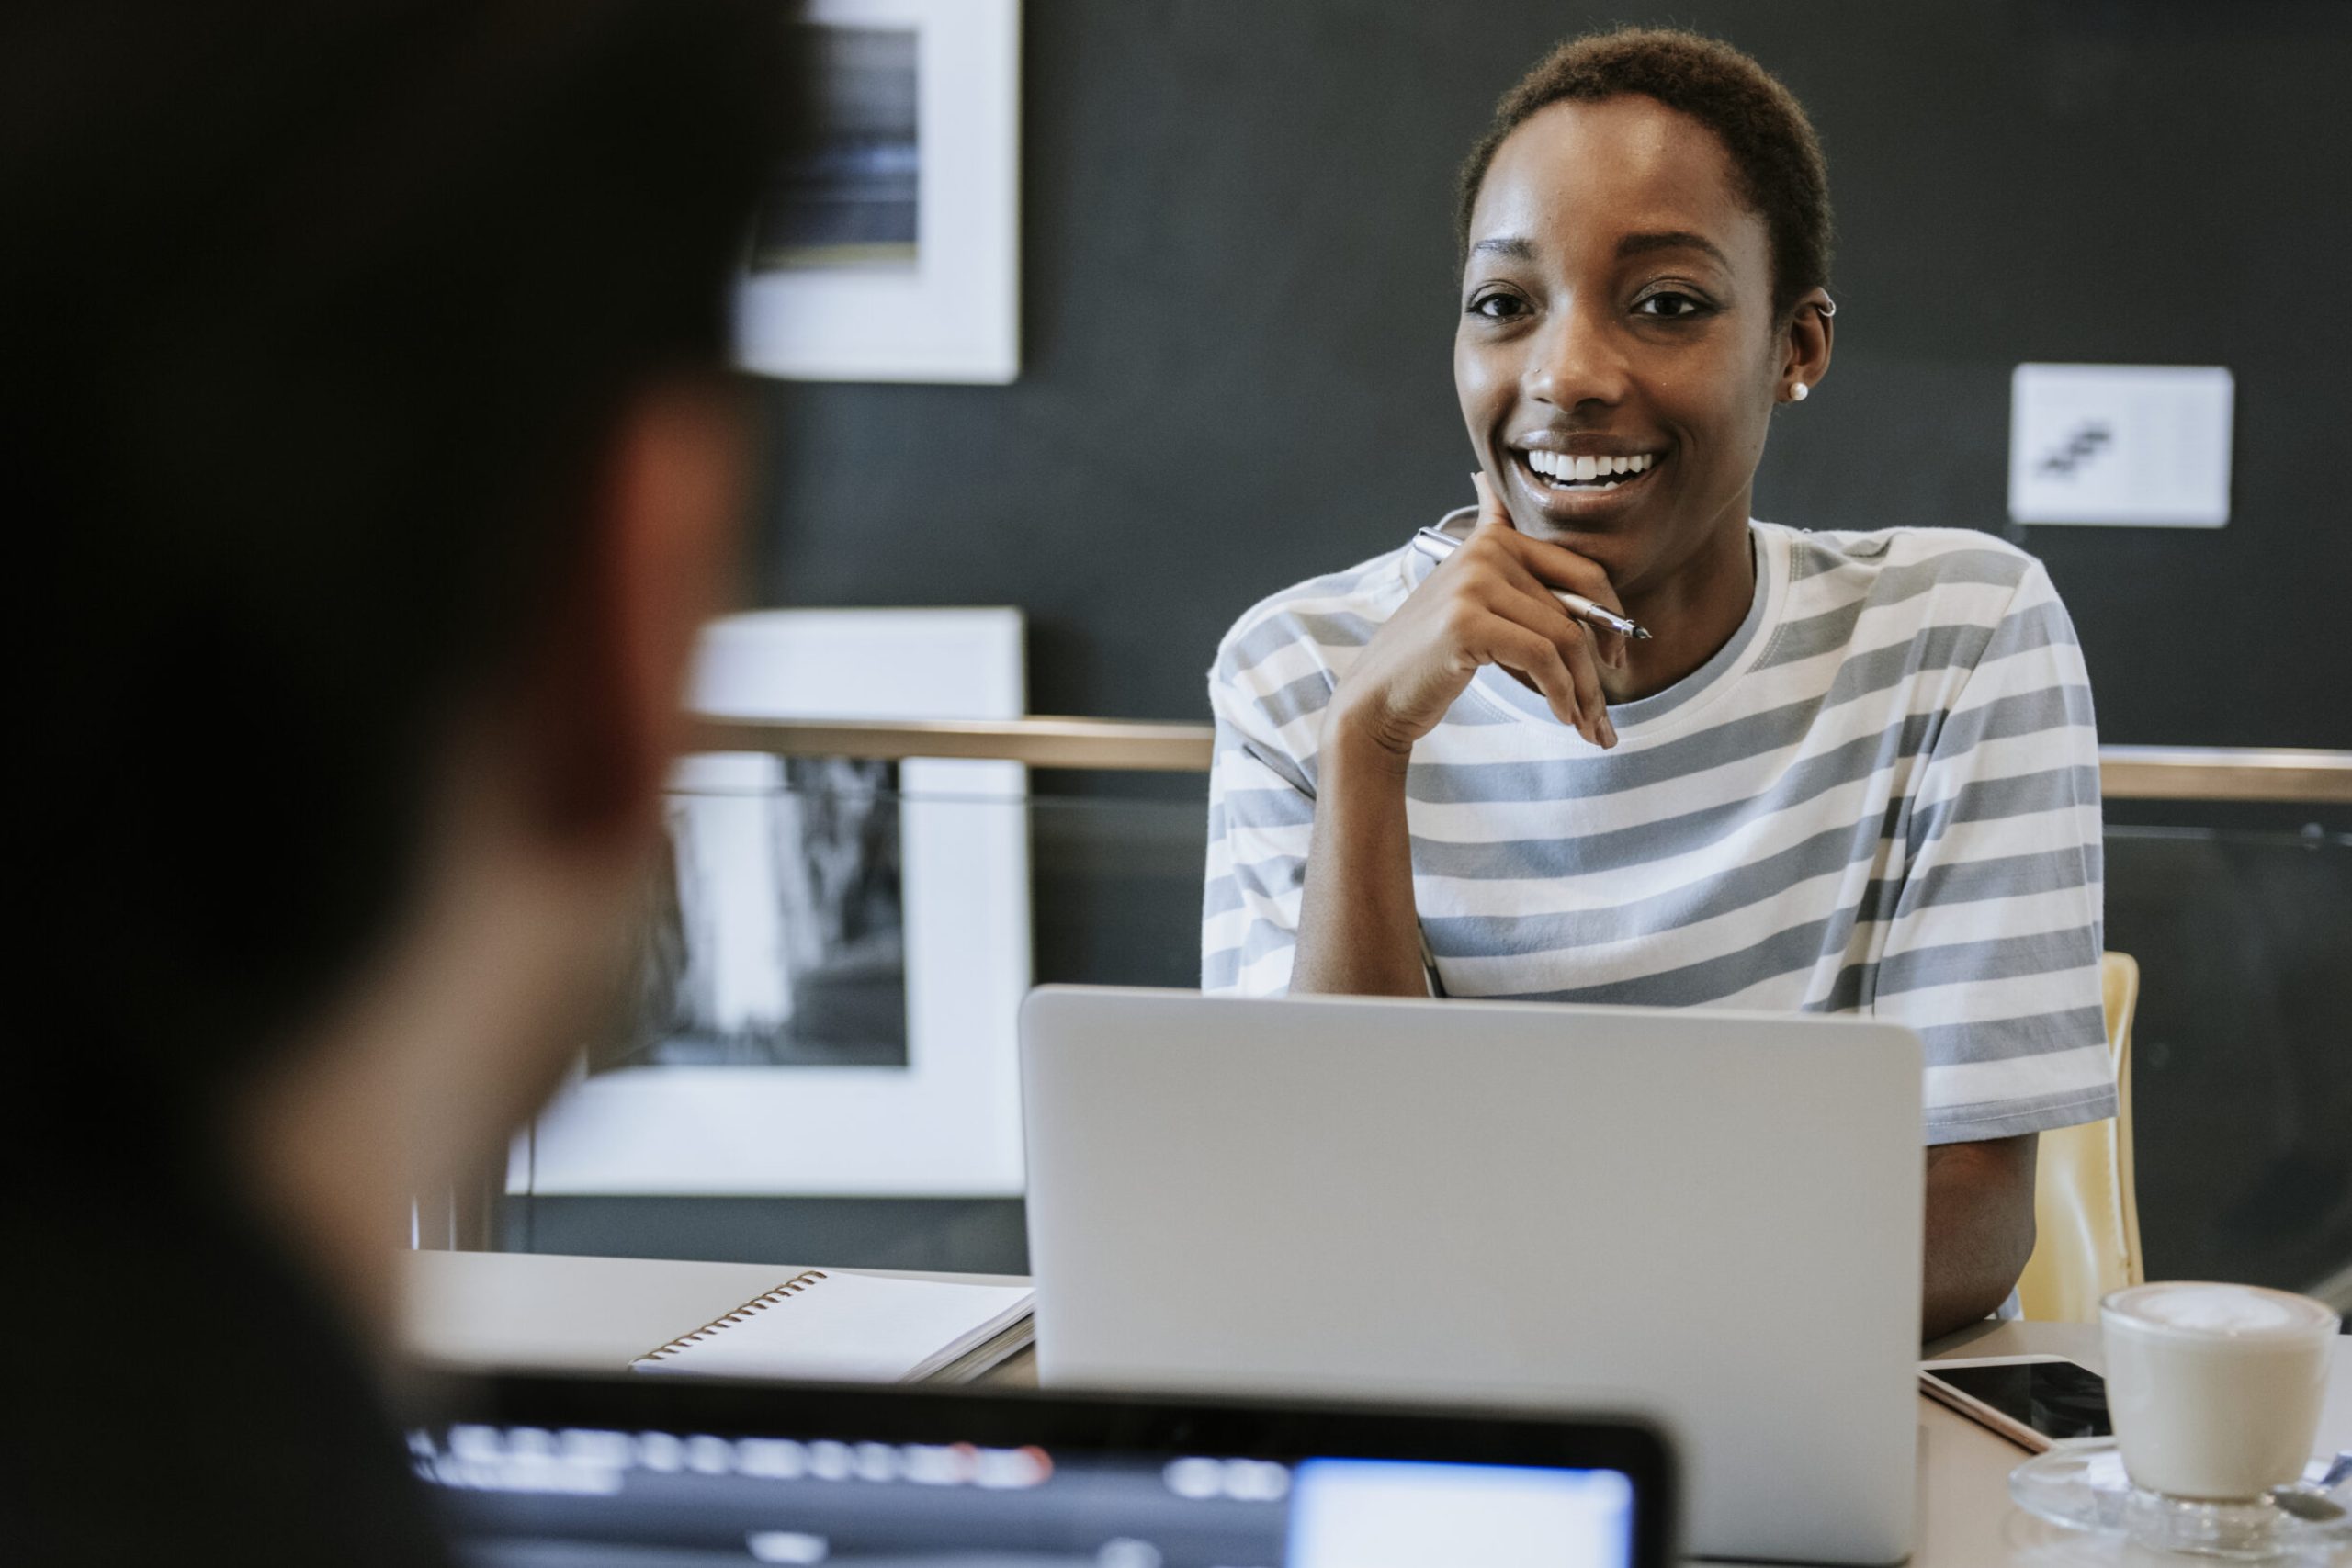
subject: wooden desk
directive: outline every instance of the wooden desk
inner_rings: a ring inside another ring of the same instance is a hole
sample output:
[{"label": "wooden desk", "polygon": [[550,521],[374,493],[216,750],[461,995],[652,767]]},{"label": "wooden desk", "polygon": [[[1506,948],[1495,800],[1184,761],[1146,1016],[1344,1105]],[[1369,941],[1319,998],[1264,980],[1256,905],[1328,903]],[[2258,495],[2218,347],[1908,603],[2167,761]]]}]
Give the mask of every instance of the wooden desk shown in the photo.
[{"label": "wooden desk", "polygon": [[[459,1367],[612,1371],[684,1330],[709,1321],[797,1272],[794,1267],[427,1251],[408,1254],[410,1297],[406,1343],[421,1358]],[[2106,1544],[2035,1521],[2008,1504],[2006,1479],[2024,1451],[1924,1397],[1919,1404],[1920,1527],[1916,1568],[2117,1568],[2138,1561]],[[2061,1354],[2100,1368],[2098,1334],[2090,1325],[2007,1324],[1958,1334],[1935,1347],[1937,1355]],[[2319,1442],[2326,1449],[2352,1448],[2352,1350],[2339,1338]],[[982,1381],[1009,1385],[1035,1384],[1035,1359],[1025,1352]],[[997,1276],[927,1274],[913,1277],[1014,1282]]]}]

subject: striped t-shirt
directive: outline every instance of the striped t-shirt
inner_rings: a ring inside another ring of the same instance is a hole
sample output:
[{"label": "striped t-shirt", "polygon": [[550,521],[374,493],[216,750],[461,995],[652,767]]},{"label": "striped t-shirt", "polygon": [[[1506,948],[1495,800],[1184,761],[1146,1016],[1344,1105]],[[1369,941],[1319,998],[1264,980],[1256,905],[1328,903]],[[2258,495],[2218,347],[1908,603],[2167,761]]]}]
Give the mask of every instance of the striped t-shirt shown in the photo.
[{"label": "striped t-shirt", "polygon": [[[1926,1138],[1936,1143],[1997,1137],[2109,1117],[2117,1106],[2101,1009],[2102,850],[2097,751],[2089,689],[2073,627],[2041,564],[1996,537],[1961,529],[1815,534],[1755,522],[1756,597],[1741,626],[1709,663],[1667,691],[1610,709],[1621,744],[1605,751],[1588,743],[1503,671],[1486,667],[1414,752],[1406,783],[1417,909],[1438,988],[1453,997],[1858,1013],[1907,1024],[1926,1041]],[[1248,612],[1224,640],[1209,680],[1216,729],[1204,925],[1204,988],[1270,995],[1288,988],[1314,806],[1321,711],[1360,649],[1435,565],[1406,547],[1276,594]]]}]

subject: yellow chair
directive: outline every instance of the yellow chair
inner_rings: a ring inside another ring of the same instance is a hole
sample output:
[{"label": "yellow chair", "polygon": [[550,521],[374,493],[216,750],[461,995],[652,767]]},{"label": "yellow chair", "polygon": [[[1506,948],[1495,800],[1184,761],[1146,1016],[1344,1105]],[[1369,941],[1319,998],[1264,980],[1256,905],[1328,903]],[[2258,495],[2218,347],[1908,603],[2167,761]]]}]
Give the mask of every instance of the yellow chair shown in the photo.
[{"label": "yellow chair", "polygon": [[2101,962],[2104,1014],[2118,1090],[2119,1113],[2111,1119],[2042,1134],[2040,1139],[2035,1199],[2037,1245],[2017,1286],[2023,1317],[2032,1320],[2095,1322],[2102,1295],[2143,1279],[2133,1173],[2130,1037],[2139,986],[2139,965],[2126,953],[2107,953]]}]

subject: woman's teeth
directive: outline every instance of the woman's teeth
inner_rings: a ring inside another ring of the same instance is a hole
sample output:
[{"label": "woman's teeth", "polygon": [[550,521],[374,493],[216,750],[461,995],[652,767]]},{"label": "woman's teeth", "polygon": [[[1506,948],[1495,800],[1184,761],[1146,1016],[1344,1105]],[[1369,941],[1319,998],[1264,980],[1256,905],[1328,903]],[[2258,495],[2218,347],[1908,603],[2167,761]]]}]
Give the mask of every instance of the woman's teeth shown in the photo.
[{"label": "woman's teeth", "polygon": [[1555,487],[1588,486],[1600,490],[1613,489],[1622,482],[1646,470],[1654,461],[1653,454],[1638,454],[1627,457],[1577,457],[1540,450],[1531,450],[1523,454],[1530,468]]}]

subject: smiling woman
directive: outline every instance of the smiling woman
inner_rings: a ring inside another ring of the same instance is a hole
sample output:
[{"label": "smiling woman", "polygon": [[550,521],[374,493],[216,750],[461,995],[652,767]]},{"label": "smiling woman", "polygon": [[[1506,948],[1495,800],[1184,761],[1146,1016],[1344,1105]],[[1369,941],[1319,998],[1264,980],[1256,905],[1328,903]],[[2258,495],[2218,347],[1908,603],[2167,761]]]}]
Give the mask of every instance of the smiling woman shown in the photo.
[{"label": "smiling woman", "polygon": [[[1938,1333],[1999,1305],[2030,1252],[2034,1134],[2114,1112],[2099,990],[2100,826],[2091,700],[2072,626],[2038,562],[1993,536],[1952,529],[1811,532],[1753,519],[1752,483],[1774,412],[1822,384],[1833,341],[1826,164],[1802,108],[1757,62],[1725,45],[1682,32],[1626,29],[1570,41],[1509,93],[1463,172],[1454,384],[1476,463],[1476,502],[1442,521],[1462,544],[1437,562],[1409,546],[1262,601],[1226,637],[1209,682],[1218,727],[1204,933],[1204,987],[1851,1012],[1907,1023],[1927,1042],[1928,1247],[1925,1328]],[[1562,590],[1629,617],[1654,635],[1630,641],[1570,615]]]}]

